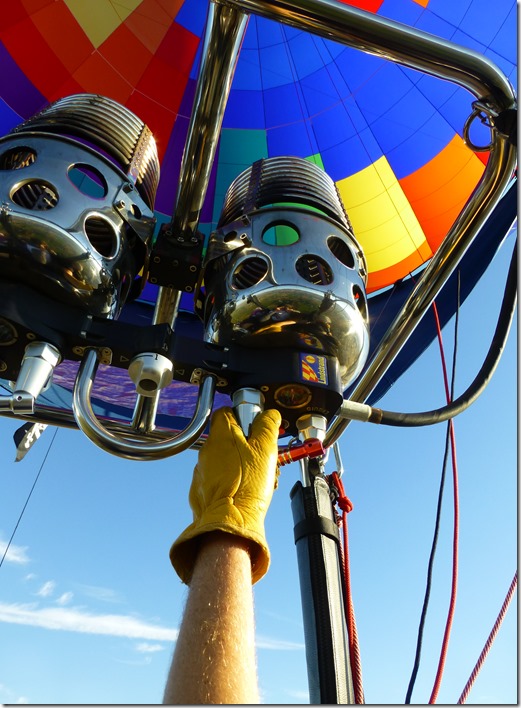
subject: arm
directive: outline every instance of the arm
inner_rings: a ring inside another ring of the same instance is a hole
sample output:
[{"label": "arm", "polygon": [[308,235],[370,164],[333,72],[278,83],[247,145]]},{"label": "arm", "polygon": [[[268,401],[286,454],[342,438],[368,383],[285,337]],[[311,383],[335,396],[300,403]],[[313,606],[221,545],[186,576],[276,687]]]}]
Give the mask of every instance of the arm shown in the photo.
[{"label": "arm", "polygon": [[254,641],[254,623],[251,563],[247,542],[238,537],[218,532],[209,533],[200,549],[194,569],[190,590],[165,692],[164,704],[250,704],[259,702]]},{"label": "arm", "polygon": [[255,655],[252,585],[268,571],[270,556],[264,529],[264,520],[277,480],[277,442],[281,415],[275,410],[264,411],[255,418],[249,438],[245,438],[230,408],[216,410],[212,418],[209,437],[200,450],[191,485],[189,497],[194,519],[171,547],[170,558],[177,573],[190,589],[164,697],[164,703],[258,703],[258,694]]}]

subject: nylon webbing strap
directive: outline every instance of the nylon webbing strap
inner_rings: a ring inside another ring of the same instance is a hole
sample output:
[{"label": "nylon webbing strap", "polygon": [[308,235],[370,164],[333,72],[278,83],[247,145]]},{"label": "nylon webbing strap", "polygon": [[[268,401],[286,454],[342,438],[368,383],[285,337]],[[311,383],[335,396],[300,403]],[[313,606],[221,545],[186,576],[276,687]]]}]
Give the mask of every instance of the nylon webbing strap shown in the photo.
[{"label": "nylon webbing strap", "polygon": [[294,528],[294,538],[296,543],[303,537],[315,534],[322,534],[339,543],[339,537],[338,528],[336,524],[328,518],[322,516],[318,516],[313,518],[307,518],[297,523]]}]

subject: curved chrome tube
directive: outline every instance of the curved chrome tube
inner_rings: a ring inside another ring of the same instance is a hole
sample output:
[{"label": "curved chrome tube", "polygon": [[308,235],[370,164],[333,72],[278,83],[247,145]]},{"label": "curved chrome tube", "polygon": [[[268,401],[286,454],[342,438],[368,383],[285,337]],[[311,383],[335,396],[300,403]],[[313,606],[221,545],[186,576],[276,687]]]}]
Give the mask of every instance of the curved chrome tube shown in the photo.
[{"label": "curved chrome tube", "polygon": [[[5,410],[0,409],[0,416],[32,423],[36,422],[77,431],[78,426],[72,411],[57,408],[47,405],[36,403],[34,407],[34,414],[23,413],[18,415],[13,413],[10,408]],[[143,440],[143,432],[129,427],[128,423],[100,416],[98,419],[108,431],[124,437],[128,441],[136,440],[138,443]],[[172,433],[181,432],[176,429],[156,428],[146,432],[147,440],[163,441],[172,437]],[[203,434],[190,445],[190,449],[199,450],[207,437]]]},{"label": "curved chrome tube", "polygon": [[[443,286],[454,271],[462,257],[496,204],[510,180],[516,161],[516,150],[505,139],[497,138],[495,147],[491,154],[487,168],[480,184],[426,268],[420,280],[382,339],[373,359],[349,398],[353,401],[363,403],[379,382]],[[323,445],[328,447],[337,441],[350,422],[338,416],[330,426]]]},{"label": "curved chrome tube", "polygon": [[515,97],[508,79],[484,55],[414,28],[368,12],[331,0],[216,0],[229,7],[268,18],[355,48],[360,50],[458,84],[480,98],[485,98],[505,109],[510,107]]},{"label": "curved chrome tube", "polygon": [[[516,97],[510,82],[495,65],[482,55],[434,36],[383,18],[328,0],[226,0],[228,5],[235,5],[246,11],[288,24],[455,83],[471,92],[486,108],[491,117],[516,106]],[[420,281],[382,340],[374,358],[351,397],[352,401],[363,402],[377,384],[411,334],[433,300],[450,276],[500,198],[509,181],[516,164],[516,150],[505,137],[493,130],[494,140],[489,161],[480,183],[424,272]],[[326,448],[336,442],[348,424],[348,420],[338,418],[331,424],[324,441]]]},{"label": "curved chrome tube", "polygon": [[[493,122],[494,116],[516,106],[516,96],[510,83],[501,71],[483,55],[421,31],[331,0],[217,0],[217,3],[243,12],[256,14],[330,39],[459,85],[474,94]],[[413,331],[438,293],[452,273],[502,195],[516,164],[516,150],[506,138],[493,130],[493,148],[484,174],[477,188],[444,240],[409,299],[386,333],[373,360],[351,397],[354,401],[363,402],[377,384]],[[336,442],[348,424],[348,420],[337,418],[330,426],[324,441],[326,448]],[[190,164],[190,150],[187,150],[186,164]]]},{"label": "curved chrome tube", "polygon": [[209,419],[212,408],[216,382],[214,376],[206,376],[201,385],[197,405],[192,419],[186,428],[177,435],[168,439],[154,442],[143,442],[136,440],[136,429],[129,429],[129,436],[132,440],[126,439],[125,433],[116,434],[108,431],[100,422],[95,415],[90,401],[92,386],[98,365],[98,356],[96,350],[90,348],[85,353],[78,372],[73,393],[73,411],[78,426],[87,437],[99,447],[108,452],[124,458],[136,460],[155,460],[174,455],[190,447],[202,433]]}]

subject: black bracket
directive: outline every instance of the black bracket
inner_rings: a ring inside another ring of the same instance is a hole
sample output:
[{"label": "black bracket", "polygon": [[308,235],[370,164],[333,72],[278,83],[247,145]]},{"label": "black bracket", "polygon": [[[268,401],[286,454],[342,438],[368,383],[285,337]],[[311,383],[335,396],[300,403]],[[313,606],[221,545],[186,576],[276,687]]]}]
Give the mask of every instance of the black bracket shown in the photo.
[{"label": "black bracket", "polygon": [[169,287],[185,292],[194,292],[200,276],[202,263],[204,242],[204,235],[198,232],[194,233],[191,237],[173,233],[171,223],[166,223],[161,226],[151,254],[148,280],[153,284]]}]

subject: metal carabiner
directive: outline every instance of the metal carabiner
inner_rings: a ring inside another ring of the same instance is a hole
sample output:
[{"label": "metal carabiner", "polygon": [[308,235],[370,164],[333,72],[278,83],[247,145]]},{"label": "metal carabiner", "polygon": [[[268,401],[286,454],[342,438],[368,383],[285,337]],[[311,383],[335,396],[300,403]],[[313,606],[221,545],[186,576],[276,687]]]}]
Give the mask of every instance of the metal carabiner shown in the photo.
[{"label": "metal carabiner", "polygon": [[[495,128],[491,120],[497,115],[495,112],[491,111],[489,107],[480,101],[473,102],[474,109],[473,111],[465,123],[463,131],[463,138],[466,145],[475,152],[486,152],[491,150],[494,145],[494,136]],[[470,129],[473,122],[478,116],[482,124],[490,128],[492,137],[488,145],[484,146],[478,146],[470,139]]]}]

